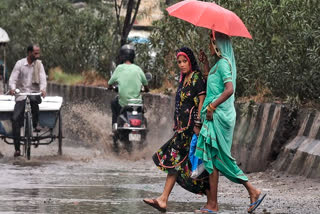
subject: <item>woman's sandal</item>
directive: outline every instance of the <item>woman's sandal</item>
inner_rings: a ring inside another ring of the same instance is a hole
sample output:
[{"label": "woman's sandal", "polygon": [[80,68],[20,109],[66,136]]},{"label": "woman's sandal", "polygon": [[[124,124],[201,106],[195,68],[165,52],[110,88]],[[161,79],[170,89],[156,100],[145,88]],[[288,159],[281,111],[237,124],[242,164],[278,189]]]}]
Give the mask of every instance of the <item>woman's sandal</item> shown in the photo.
[{"label": "woman's sandal", "polygon": [[195,211],[195,213],[212,213],[216,214],[219,212],[213,211],[204,207],[203,207],[201,208],[200,209]]},{"label": "woman's sandal", "polygon": [[249,212],[247,213],[251,213],[255,210],[256,210],[263,200],[265,198],[266,194],[265,194],[260,198],[259,196],[259,199],[248,206],[250,207],[248,208],[253,207],[247,211]]}]

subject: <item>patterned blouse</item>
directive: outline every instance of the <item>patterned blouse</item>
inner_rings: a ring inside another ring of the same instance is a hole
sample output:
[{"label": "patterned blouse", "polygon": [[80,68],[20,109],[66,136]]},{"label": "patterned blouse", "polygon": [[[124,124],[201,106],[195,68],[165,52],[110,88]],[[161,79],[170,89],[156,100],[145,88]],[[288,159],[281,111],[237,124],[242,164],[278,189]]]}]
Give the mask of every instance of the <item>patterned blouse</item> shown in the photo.
[{"label": "patterned blouse", "polygon": [[205,88],[206,90],[206,85],[204,79],[199,71],[196,71],[191,74],[191,77],[185,85],[183,85],[184,77],[179,85],[176,96],[175,115],[174,114],[175,125],[174,130],[179,133],[181,133],[190,128],[194,126],[194,121],[197,117],[198,112],[199,98],[200,95],[205,95],[206,93]]}]

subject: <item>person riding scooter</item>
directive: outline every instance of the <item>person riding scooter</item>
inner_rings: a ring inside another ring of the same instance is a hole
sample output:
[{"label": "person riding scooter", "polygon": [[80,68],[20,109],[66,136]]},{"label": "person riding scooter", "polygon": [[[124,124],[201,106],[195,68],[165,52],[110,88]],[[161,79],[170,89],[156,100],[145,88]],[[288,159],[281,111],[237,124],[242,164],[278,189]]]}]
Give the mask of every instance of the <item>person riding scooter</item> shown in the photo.
[{"label": "person riding scooter", "polygon": [[135,52],[134,48],[128,44],[120,47],[120,60],[121,64],[117,66],[109,81],[108,82],[109,88],[116,83],[118,86],[118,94],[120,95],[111,101],[112,117],[112,129],[114,132],[117,128],[117,118],[120,114],[121,108],[127,105],[130,99],[134,99],[141,100],[141,88],[143,84],[145,92],[148,92],[149,90],[147,86],[148,82],[144,73],[138,65],[134,64]]}]

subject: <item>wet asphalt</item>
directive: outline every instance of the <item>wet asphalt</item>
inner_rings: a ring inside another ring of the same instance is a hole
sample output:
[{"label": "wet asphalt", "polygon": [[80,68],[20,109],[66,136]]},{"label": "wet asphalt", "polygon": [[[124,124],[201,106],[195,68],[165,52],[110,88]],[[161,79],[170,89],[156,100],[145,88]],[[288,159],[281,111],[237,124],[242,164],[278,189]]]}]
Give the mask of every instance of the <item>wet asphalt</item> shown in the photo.
[{"label": "wet asphalt", "polygon": [[[119,156],[112,154],[105,155],[99,150],[70,147],[66,147],[63,156],[55,155],[55,148],[47,147],[37,153],[35,152],[30,162],[23,157],[17,158],[11,157],[12,147],[6,147],[7,151],[0,160],[0,213],[137,213],[160,213],[142,202],[143,198],[155,198],[161,193],[166,175],[155,167],[149,158],[139,160],[133,155],[123,154]],[[268,194],[264,202],[255,213],[310,213],[315,214],[319,213],[319,185],[318,181],[297,177],[286,177],[271,171],[272,172],[250,174],[249,177],[253,180],[253,184],[261,187],[262,191]],[[248,197],[244,188],[229,181],[225,177],[220,176],[219,196],[220,208],[220,213],[246,213]],[[206,197],[189,193],[177,185],[173,189],[169,202],[167,213],[192,213],[205,204]],[[303,191],[305,195],[298,195]],[[299,182],[294,185],[294,181]],[[44,151],[48,154],[43,155]]]}]

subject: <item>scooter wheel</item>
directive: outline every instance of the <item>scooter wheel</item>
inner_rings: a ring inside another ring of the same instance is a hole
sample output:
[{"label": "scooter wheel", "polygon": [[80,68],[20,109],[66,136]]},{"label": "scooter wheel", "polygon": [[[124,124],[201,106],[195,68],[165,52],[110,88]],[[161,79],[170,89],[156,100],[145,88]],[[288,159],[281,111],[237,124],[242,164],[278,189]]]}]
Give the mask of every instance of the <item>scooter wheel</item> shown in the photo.
[{"label": "scooter wheel", "polygon": [[132,142],[128,141],[126,141],[125,144],[125,148],[129,154],[130,153],[131,153],[133,149],[133,145]]}]

